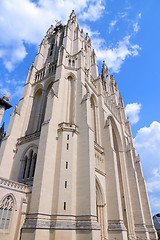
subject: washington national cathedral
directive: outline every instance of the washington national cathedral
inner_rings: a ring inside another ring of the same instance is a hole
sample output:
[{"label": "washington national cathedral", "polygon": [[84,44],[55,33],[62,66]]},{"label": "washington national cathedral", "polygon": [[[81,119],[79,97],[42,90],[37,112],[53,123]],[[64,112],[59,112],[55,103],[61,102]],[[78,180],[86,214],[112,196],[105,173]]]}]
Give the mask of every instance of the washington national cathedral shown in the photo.
[{"label": "washington national cathedral", "polygon": [[[102,71],[99,76],[96,61],[96,56],[88,34],[84,35],[83,30],[80,30],[74,11],[73,10],[66,25],[58,21],[55,27],[50,27],[41,43],[35,59],[29,70],[22,97],[12,113],[7,133],[3,137],[0,149],[0,240],[156,240],[157,236],[153,224],[143,175],[139,156],[135,154],[130,126],[125,114],[124,105],[115,80],[109,73],[106,63],[103,62]],[[11,105],[1,98],[0,105],[1,113]]]}]

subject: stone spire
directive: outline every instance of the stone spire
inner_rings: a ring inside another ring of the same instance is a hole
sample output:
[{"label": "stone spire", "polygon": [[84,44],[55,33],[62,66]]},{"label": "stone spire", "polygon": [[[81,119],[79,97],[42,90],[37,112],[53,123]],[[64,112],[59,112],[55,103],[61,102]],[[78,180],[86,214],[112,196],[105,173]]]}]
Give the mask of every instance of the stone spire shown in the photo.
[{"label": "stone spire", "polygon": [[109,74],[108,68],[105,62],[106,61],[103,61],[102,70],[102,76],[101,74],[102,78],[102,82],[103,88],[105,91],[107,90],[106,85],[106,81]]},{"label": "stone spire", "polygon": [[70,15],[69,20],[76,21],[76,15],[74,10],[73,9]]}]

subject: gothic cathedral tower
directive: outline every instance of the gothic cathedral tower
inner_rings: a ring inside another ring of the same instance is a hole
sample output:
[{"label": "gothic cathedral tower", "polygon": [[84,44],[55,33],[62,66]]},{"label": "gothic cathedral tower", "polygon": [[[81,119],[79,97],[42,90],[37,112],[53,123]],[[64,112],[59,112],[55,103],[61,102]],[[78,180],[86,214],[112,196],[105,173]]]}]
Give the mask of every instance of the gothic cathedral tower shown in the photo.
[{"label": "gothic cathedral tower", "polygon": [[107,66],[103,62],[102,74],[98,75],[95,52],[92,47],[90,38],[87,33],[86,37],[80,29],[73,10],[65,27],[60,22],[50,27],[41,43],[36,58],[29,71],[22,97],[12,113],[8,131],[2,142],[0,153],[0,238],[4,240],[103,240],[130,240],[142,239],[153,240],[157,239],[151,218],[149,205],[139,157],[135,153],[129,123],[125,116],[123,101],[119,93],[115,79],[109,73]]}]

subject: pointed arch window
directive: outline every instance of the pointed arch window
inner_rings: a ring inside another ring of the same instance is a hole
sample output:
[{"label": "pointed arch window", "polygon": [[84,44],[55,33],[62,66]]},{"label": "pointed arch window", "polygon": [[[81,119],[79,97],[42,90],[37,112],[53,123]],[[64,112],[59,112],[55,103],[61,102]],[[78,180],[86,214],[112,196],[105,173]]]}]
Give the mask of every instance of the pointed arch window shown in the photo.
[{"label": "pointed arch window", "polygon": [[27,132],[27,134],[31,134],[40,130],[41,126],[41,113],[42,97],[42,90],[40,87],[36,92],[34,96],[33,101],[32,108],[29,121]]},{"label": "pointed arch window", "polygon": [[69,59],[68,61],[68,65],[69,67],[73,67],[74,69],[75,65],[75,60],[73,59],[74,60]]},{"label": "pointed arch window", "polygon": [[44,92],[44,99],[43,106],[42,109],[43,107],[42,113],[41,124],[42,126],[43,121],[44,123],[46,109],[47,105],[47,101],[48,95],[53,85],[53,83],[52,81]]},{"label": "pointed arch window", "polygon": [[94,139],[96,143],[97,141],[97,136],[96,121],[96,115],[95,102],[93,97],[92,95],[90,99],[91,113],[91,127],[94,132]]},{"label": "pointed arch window", "polygon": [[73,124],[75,121],[75,107],[76,97],[75,86],[76,88],[75,83],[75,77],[70,75],[69,77],[68,75],[67,81],[68,79],[67,94],[67,117],[66,121]]},{"label": "pointed arch window", "polygon": [[53,39],[52,40],[50,47],[49,56],[51,57],[53,55],[54,51],[55,42],[55,38]]},{"label": "pointed arch window", "polygon": [[37,154],[33,149],[29,149],[31,150],[28,150],[24,157],[24,160],[22,162],[22,167],[21,174],[22,174],[20,178],[21,178],[20,181],[25,183],[27,184],[31,184],[33,181],[36,165],[37,158]]},{"label": "pointed arch window", "polygon": [[0,205],[0,228],[1,230],[5,230],[9,229],[9,227],[13,211],[14,205],[14,200],[12,195],[10,195],[12,194],[8,195],[1,200]]},{"label": "pointed arch window", "polygon": [[72,66],[75,67],[75,60],[72,60]]},{"label": "pointed arch window", "polygon": [[68,65],[71,66],[71,59],[68,60]]}]

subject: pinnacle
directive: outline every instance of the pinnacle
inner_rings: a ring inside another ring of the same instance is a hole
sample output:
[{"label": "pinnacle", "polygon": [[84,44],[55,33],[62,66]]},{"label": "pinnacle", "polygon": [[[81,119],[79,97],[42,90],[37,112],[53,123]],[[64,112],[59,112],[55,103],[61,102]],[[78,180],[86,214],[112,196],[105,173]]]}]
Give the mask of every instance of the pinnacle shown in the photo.
[{"label": "pinnacle", "polygon": [[70,15],[70,20],[76,19],[76,15],[74,10],[73,9]]}]

